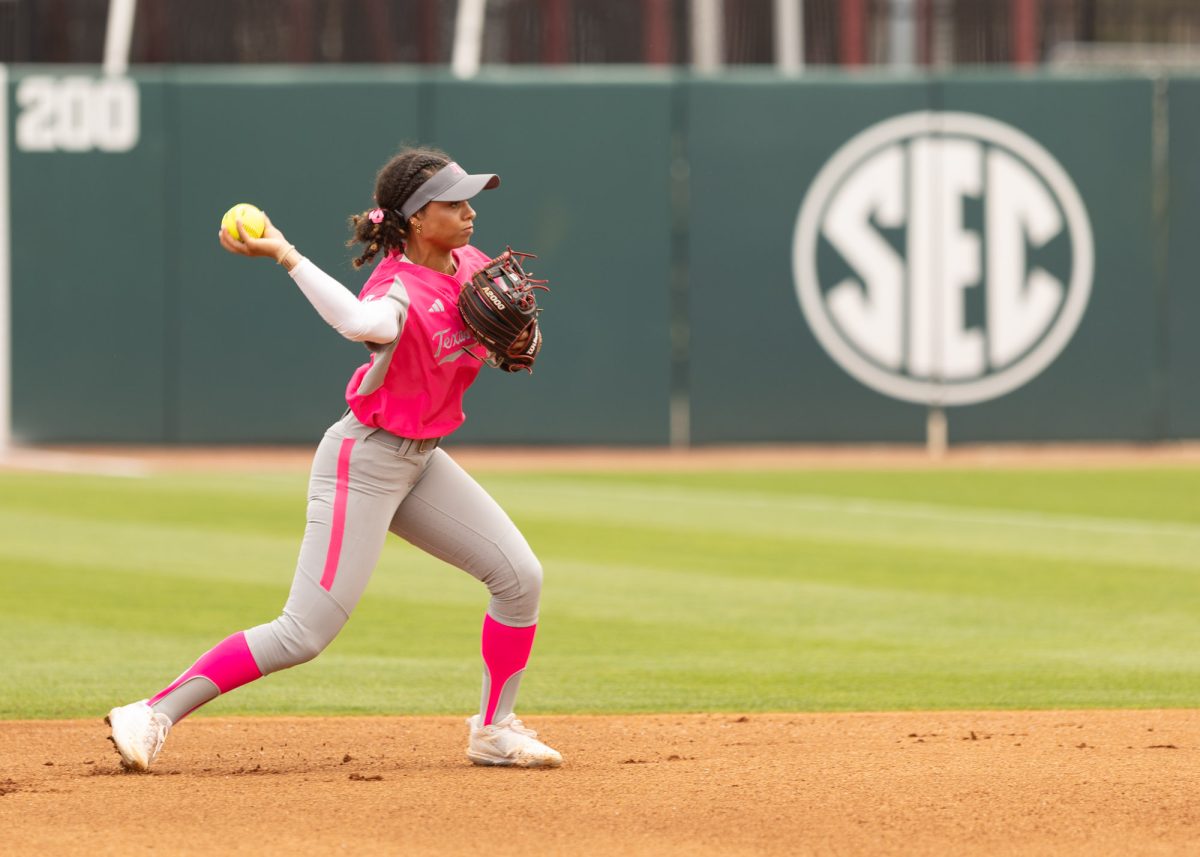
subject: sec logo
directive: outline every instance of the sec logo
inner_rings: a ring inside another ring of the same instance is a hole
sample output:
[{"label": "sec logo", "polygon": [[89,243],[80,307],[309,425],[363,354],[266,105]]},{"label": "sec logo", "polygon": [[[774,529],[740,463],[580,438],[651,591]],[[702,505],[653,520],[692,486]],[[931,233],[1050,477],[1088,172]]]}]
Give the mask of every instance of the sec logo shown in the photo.
[{"label": "sec logo", "polygon": [[916,112],[889,119],[863,131],[838,150],[816,176],[800,207],[793,238],[793,273],[800,306],[818,341],[840,366],[865,385],[893,398],[935,405],[966,405],[1002,396],[1028,382],[1053,362],[1077,329],[1090,297],[1094,268],[1093,238],[1087,210],[1071,178],[1047,149],[1016,128],[985,116],[955,112]]}]

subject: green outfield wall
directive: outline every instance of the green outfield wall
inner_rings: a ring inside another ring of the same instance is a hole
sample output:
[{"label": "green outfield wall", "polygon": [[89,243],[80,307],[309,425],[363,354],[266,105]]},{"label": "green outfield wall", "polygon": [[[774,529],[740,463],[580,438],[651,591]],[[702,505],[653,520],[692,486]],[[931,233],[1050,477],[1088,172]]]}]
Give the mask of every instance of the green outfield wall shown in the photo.
[{"label": "green outfield wall", "polygon": [[1162,394],[1167,416],[1165,433],[1171,437],[1200,437],[1200,338],[1196,333],[1200,310],[1200,243],[1197,237],[1200,224],[1200,80],[1172,80],[1168,85],[1169,161],[1165,205],[1166,232],[1161,236],[1157,247],[1168,275],[1164,277],[1156,307],[1160,321],[1160,335],[1155,341],[1165,377]]},{"label": "green outfield wall", "polygon": [[480,443],[865,442],[922,440],[931,405],[948,415],[951,441],[1150,440],[1200,437],[1200,346],[1190,331],[1200,311],[1195,279],[1200,225],[1200,80],[1183,77],[1006,75],[891,77],[815,75],[785,80],[761,72],[702,78],[636,71],[497,72],[468,83],[409,69],[173,68],[110,82],[87,68],[11,68],[8,92],[12,222],[12,433],[25,442],[310,442],[341,413],[343,384],[366,351],[332,334],[277,266],[224,254],[215,240],[220,214],[235,201],[259,203],[313,261],[356,290],[365,275],[351,267],[346,217],[371,206],[374,171],[403,143],[432,143],[450,151],[470,169],[501,173],[503,186],[479,198],[478,247],[532,249],[553,290],[542,299],[546,345],[532,377],[487,372],[469,395],[461,440]]}]

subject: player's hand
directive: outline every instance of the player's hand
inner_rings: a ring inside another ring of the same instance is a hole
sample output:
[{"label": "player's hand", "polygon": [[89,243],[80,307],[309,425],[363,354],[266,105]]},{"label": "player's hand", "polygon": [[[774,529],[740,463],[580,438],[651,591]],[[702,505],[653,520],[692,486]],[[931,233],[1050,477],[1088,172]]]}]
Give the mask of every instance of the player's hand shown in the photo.
[{"label": "player's hand", "polygon": [[512,345],[515,350],[523,352],[529,345],[532,339],[534,332],[534,325],[529,325],[516,339]]},{"label": "player's hand", "polygon": [[274,258],[284,249],[289,246],[289,242],[278,228],[274,226],[269,217],[264,213],[265,226],[263,236],[259,238],[252,237],[246,233],[240,219],[235,222],[241,240],[235,240],[223,229],[219,230],[219,242],[224,249],[231,253],[252,257],[256,256]]}]

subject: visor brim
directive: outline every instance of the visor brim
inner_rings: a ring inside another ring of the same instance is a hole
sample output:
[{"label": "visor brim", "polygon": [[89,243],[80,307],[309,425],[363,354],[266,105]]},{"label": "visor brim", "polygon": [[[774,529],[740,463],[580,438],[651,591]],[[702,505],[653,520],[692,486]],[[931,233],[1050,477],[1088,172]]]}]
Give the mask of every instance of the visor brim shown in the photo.
[{"label": "visor brim", "polygon": [[484,190],[494,189],[500,185],[500,179],[498,175],[492,174],[474,174],[464,176],[457,182],[442,192],[432,197],[431,201],[440,201],[447,202],[469,200]]}]

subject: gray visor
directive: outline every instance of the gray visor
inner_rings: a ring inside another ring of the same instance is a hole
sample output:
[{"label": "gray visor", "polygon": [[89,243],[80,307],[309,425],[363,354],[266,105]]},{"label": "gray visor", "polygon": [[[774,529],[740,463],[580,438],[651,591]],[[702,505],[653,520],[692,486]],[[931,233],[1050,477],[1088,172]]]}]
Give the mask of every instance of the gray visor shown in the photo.
[{"label": "gray visor", "polygon": [[457,163],[451,162],[433,175],[413,193],[401,208],[401,214],[406,220],[431,201],[460,201],[470,199],[483,190],[498,187],[501,179],[495,174],[468,174]]}]

